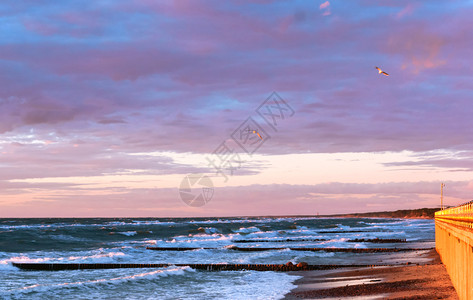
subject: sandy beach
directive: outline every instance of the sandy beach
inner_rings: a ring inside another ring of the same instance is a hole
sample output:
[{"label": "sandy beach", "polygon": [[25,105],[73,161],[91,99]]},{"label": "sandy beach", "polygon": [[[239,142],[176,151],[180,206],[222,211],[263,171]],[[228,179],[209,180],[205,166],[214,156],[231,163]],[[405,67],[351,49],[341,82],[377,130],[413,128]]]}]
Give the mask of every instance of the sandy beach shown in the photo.
[{"label": "sandy beach", "polygon": [[324,271],[292,272],[296,274],[304,277],[296,281],[297,287],[286,295],[284,299],[344,299],[439,299],[459,299],[456,293],[444,266],[435,250],[431,250],[425,256],[432,260],[427,264],[408,264],[403,266],[385,267]]}]

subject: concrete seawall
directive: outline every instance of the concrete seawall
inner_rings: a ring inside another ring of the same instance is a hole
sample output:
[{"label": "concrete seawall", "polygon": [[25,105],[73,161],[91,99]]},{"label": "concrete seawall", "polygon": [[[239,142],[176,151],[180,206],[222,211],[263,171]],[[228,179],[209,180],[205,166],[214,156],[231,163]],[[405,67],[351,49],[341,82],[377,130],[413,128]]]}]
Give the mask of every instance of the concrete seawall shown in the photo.
[{"label": "concrete seawall", "polygon": [[472,202],[460,206],[440,211],[435,214],[435,227],[436,249],[439,254],[442,261],[446,268],[452,282],[458,294],[460,299],[471,300],[473,298],[473,221]]}]

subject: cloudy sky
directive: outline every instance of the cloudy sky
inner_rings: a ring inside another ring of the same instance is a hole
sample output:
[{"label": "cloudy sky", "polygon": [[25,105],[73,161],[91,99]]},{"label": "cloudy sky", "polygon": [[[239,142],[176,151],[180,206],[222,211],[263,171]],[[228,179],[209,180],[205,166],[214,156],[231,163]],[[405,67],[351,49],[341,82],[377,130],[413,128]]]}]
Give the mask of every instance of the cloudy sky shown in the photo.
[{"label": "cloudy sky", "polygon": [[[120,0],[74,1],[4,0],[0,7],[0,217],[147,216],[210,216],[324,214],[434,207],[440,205],[440,182],[446,182],[445,203],[451,206],[473,199],[473,61],[473,1],[358,0],[302,1],[188,1]],[[202,207],[190,207],[181,200],[178,188],[186,174],[205,173],[215,186],[212,200]],[[251,136],[251,156],[233,140],[250,116],[264,140]],[[221,152],[224,145],[232,154],[234,167],[217,170],[209,161]],[[266,107],[271,99],[283,99],[287,105],[272,125]],[[375,65],[391,75],[378,75]],[[270,97],[274,91],[282,98]]]}]

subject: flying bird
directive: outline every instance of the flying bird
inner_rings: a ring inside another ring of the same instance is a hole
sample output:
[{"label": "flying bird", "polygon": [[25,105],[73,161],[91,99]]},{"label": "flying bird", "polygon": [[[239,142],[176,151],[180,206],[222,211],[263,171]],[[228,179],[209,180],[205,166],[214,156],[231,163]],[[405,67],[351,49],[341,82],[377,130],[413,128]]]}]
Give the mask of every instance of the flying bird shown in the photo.
[{"label": "flying bird", "polygon": [[260,139],[263,140],[262,136],[257,132],[258,131],[253,130],[253,133],[257,134]]},{"label": "flying bird", "polygon": [[389,76],[389,74],[383,71],[378,67],[376,66],[375,68],[378,70],[379,74],[386,75],[384,76]]},{"label": "flying bird", "polygon": [[255,130],[247,130],[247,131],[252,133],[257,134],[260,139],[263,140],[262,136]]}]

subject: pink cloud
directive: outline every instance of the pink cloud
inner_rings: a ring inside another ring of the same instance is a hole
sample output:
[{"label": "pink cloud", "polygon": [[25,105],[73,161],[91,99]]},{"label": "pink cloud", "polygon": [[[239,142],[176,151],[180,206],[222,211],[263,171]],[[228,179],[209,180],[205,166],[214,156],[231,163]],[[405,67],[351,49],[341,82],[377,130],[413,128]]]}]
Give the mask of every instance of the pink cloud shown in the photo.
[{"label": "pink cloud", "polygon": [[408,29],[409,33],[400,31],[395,35],[391,35],[388,40],[389,51],[400,53],[405,56],[405,60],[401,67],[402,69],[411,67],[416,74],[426,69],[430,69],[439,67],[445,65],[447,61],[442,56],[442,49],[446,44],[446,39],[442,35],[426,31],[426,29],[421,26],[415,29],[410,28]]},{"label": "pink cloud", "polygon": [[330,2],[328,1],[325,2],[321,4],[320,4],[319,8],[322,9],[328,8],[330,6]]},{"label": "pink cloud", "polygon": [[331,14],[330,6],[330,2],[328,1],[325,2],[321,4],[320,3],[319,9],[323,11],[323,16],[327,16]]},{"label": "pink cloud", "polygon": [[[17,205],[3,204],[0,216],[37,217],[53,216],[72,217],[142,217],[235,216],[288,215],[306,215],[377,211],[384,210],[410,209],[422,207],[434,207],[439,205],[438,191],[440,182],[420,182],[412,183],[395,182],[378,185],[335,183],[306,186],[282,185],[259,185],[236,187],[217,188],[211,201],[205,206],[199,208],[186,206],[179,198],[178,189],[129,189],[117,188],[113,190],[97,190],[95,195],[80,194],[81,186],[65,186],[49,187],[45,185],[35,187],[51,190],[63,189],[61,195],[44,197],[47,192],[35,197],[30,195],[30,200]],[[466,201],[469,196],[464,190],[471,191],[471,182],[447,182],[449,189],[445,199],[448,206]]]}]

